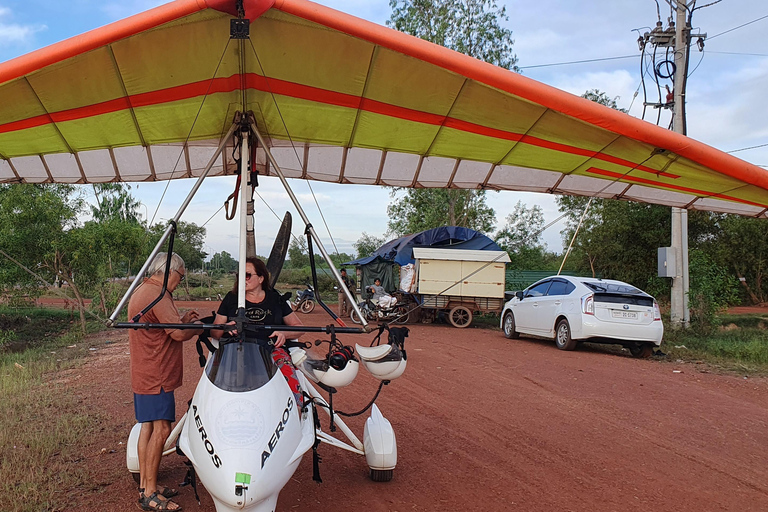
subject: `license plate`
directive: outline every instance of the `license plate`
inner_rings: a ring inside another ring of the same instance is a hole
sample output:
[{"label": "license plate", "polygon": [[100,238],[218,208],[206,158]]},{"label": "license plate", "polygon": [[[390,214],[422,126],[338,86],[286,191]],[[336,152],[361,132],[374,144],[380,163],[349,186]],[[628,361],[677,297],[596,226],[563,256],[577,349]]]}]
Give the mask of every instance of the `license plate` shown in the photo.
[{"label": "license plate", "polygon": [[614,318],[633,319],[637,319],[638,317],[638,313],[636,312],[630,311],[612,310],[612,317]]}]

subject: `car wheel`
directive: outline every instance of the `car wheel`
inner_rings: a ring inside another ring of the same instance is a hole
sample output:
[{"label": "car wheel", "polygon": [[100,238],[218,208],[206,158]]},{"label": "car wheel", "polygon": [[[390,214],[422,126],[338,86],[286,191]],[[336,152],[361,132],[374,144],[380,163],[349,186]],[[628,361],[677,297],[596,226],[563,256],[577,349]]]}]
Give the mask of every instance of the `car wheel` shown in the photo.
[{"label": "car wheel", "polygon": [[472,321],[473,317],[472,312],[467,308],[463,306],[456,306],[450,310],[449,315],[449,320],[451,324],[455,327],[460,328],[464,328],[470,325]]},{"label": "car wheel", "polygon": [[558,349],[563,350],[574,350],[577,344],[576,340],[572,340],[570,327],[568,322],[566,319],[562,319],[556,324],[555,338],[555,342]]},{"label": "car wheel", "polygon": [[632,356],[638,358],[648,358],[652,356],[653,352],[654,344],[648,343],[634,343],[629,346],[629,349]]},{"label": "car wheel", "polygon": [[515,329],[515,322],[514,315],[510,310],[504,315],[503,327],[503,331],[506,338],[511,339],[515,339],[519,338],[519,333]]},{"label": "car wheel", "polygon": [[306,314],[310,313],[314,310],[315,306],[315,302],[312,300],[305,300],[301,305],[301,312]]}]

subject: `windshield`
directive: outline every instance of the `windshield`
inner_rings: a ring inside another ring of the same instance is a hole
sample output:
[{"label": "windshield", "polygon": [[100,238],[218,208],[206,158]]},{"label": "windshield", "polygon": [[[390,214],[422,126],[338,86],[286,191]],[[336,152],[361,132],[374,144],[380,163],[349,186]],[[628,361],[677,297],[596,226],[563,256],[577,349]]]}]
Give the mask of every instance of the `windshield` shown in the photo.
[{"label": "windshield", "polygon": [[640,290],[630,285],[625,284],[602,282],[585,282],[582,283],[595,292],[600,292],[615,293],[637,295],[641,295],[645,296],[646,294]]},{"label": "windshield", "polygon": [[250,342],[232,342],[223,343],[210,359],[206,368],[206,374],[211,382],[217,387],[225,391],[242,392],[258,389],[269,381],[275,373],[276,369],[268,350],[258,343]]}]

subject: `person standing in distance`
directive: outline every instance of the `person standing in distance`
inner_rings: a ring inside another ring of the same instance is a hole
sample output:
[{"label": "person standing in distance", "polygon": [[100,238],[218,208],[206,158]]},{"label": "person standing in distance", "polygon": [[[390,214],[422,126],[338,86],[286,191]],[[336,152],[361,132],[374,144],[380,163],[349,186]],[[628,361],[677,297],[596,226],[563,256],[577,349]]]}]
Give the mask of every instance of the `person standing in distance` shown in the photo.
[{"label": "person standing in distance", "polygon": [[[346,316],[349,310],[350,314],[352,310],[352,306],[349,302],[343,289],[339,289],[338,294],[338,298],[339,316],[342,317]],[[354,278],[348,277],[346,269],[342,268],[340,272],[343,284],[349,289],[352,296],[355,297],[355,286],[356,284]]]},{"label": "person standing in distance", "polygon": [[[171,431],[171,425],[175,418],[175,405],[174,390],[182,385],[183,373],[183,342],[202,333],[202,329],[130,329],[129,335],[131,378],[136,419],[142,425],[138,443],[138,451],[140,470],[139,507],[147,511],[158,510],[179,511],[182,507],[170,499],[179,492],[157,484],[157,478],[164,445]],[[139,320],[143,323],[192,323],[198,321],[198,313],[191,310],[180,316],[171,294],[186,276],[184,260],[174,252],[171,258],[166,291],[161,300],[156,304]],[[167,260],[167,253],[157,253],[149,268],[149,278],[136,289],[129,302],[128,315],[131,319],[159,296],[162,289]]]}]

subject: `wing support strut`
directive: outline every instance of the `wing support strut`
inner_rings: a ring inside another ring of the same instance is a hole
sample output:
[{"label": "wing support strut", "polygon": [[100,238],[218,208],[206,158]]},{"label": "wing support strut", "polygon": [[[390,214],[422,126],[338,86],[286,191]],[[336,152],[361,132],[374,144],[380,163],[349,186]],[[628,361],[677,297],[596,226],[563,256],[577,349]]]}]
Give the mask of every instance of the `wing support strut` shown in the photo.
[{"label": "wing support strut", "polygon": [[253,114],[249,113],[248,118],[252,132],[254,133],[259,143],[265,152],[268,159],[294,206],[298,212],[307,229],[307,233],[311,236],[324,259],[327,262],[332,273],[339,286],[339,290],[343,290],[352,307],[355,311],[362,322],[363,328],[369,329],[368,323],[358,307],[357,302],[349,290],[344,284],[340,274],[330,257],[317,234],[298,200],[287,181],[279,165],[272,154],[270,149],[257,127]]},{"label": "wing support strut", "polygon": [[161,248],[170,235],[174,228],[174,226],[179,220],[219,157],[224,148],[231,138],[235,130],[239,126],[237,120],[230,128],[227,133],[222,139],[214,154],[210,159],[204,170],[182,204],[151,253],[112,314],[106,322],[109,327],[114,326],[117,317],[125,306],[129,298],[135,289],[141,282],[144,275],[155,256],[159,253]]}]

